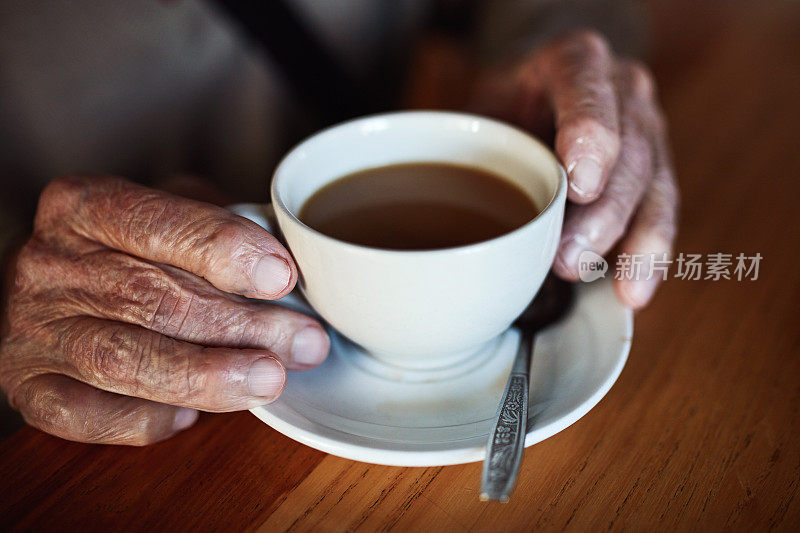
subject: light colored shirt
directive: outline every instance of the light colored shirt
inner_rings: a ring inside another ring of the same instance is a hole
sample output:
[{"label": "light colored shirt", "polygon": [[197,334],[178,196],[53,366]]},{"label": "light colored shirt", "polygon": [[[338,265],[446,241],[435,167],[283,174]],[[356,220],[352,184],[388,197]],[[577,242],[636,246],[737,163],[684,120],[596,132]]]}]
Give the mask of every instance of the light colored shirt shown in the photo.
[{"label": "light colored shirt", "polygon": [[[219,15],[212,3],[190,0],[120,2],[80,0],[13,0],[0,3],[0,172],[0,181],[22,180],[15,188],[22,194],[34,194],[47,181],[64,172],[87,171],[115,173],[133,178],[156,178],[168,173],[187,171],[189,162],[200,160],[204,174],[221,178],[234,195],[265,200],[265,178],[286,146],[282,140],[313,125],[299,106],[266,51],[249,46],[234,24]],[[380,15],[386,0],[294,0],[294,5],[351,73],[363,74],[362,67],[370,64],[385,39],[411,39],[419,29],[429,1],[409,0],[394,3],[392,21]],[[601,18],[606,2],[552,2],[545,0],[504,0],[489,2],[480,10],[480,51],[486,57],[499,57],[538,35],[551,34],[560,28]]]},{"label": "light colored shirt", "polygon": [[[98,1],[94,0],[5,0],[0,3],[0,256],[14,234],[21,234],[30,220],[38,193],[50,179],[67,172],[100,172],[153,182],[172,173],[199,172],[214,180],[234,198],[264,202],[269,174],[290,140],[314,130],[314,119],[297,100],[267,51],[250,45],[234,23],[221,16],[211,1],[187,0]],[[526,49],[566,28],[590,25],[602,30],[620,47],[638,40],[636,11],[610,0],[495,0],[479,3],[475,50],[485,64]],[[410,46],[423,24],[431,0],[293,0],[293,6],[352,75],[364,78],[385,46]],[[3,433],[5,415],[0,418],[0,437]]]}]

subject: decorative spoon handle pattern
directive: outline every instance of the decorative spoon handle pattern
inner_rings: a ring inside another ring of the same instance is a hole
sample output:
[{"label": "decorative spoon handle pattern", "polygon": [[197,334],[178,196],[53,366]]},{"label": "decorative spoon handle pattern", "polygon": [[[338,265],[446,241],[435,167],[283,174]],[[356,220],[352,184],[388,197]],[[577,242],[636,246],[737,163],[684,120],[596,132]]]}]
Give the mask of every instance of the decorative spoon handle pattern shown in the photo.
[{"label": "decorative spoon handle pattern", "polygon": [[514,487],[523,455],[527,426],[529,390],[529,372],[533,341],[533,332],[523,332],[519,347],[503,397],[497,412],[496,419],[489,437],[486,457],[484,461],[481,491],[481,499],[507,502]]}]

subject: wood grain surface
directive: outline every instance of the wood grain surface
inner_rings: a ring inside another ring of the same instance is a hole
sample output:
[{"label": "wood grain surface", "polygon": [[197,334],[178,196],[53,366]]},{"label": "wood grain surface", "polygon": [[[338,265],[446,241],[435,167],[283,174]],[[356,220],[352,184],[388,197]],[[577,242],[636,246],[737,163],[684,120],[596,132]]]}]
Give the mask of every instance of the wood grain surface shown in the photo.
[{"label": "wood grain surface", "polygon": [[268,428],[249,413],[202,416],[198,426],[164,443],[141,449],[73,444],[27,428],[0,444],[0,529],[227,530],[295,531],[452,530],[769,530],[798,531],[800,520],[800,133],[800,5],[792,2],[659,2],[654,5],[655,70],[668,116],[683,200],[681,229],[677,252],[763,254],[758,281],[686,281],[669,279],[651,306],[637,315],[632,353],[619,381],[595,409],[571,427],[526,452],[518,487],[508,505],[479,502],[480,464],[435,468],[382,467],[344,460],[304,447]]}]

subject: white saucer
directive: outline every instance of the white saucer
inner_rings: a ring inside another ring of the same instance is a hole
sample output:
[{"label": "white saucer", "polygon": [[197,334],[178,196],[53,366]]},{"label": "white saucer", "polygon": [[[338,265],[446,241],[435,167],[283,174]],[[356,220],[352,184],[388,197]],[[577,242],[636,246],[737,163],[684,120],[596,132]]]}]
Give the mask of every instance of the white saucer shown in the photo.
[{"label": "white saucer", "polygon": [[[505,385],[519,335],[516,330],[509,330],[494,341],[468,366],[457,372],[430,374],[392,369],[374,360],[340,336],[333,334],[331,354],[324,364],[311,371],[290,373],[286,389],[277,402],[251,410],[257,417],[278,431],[299,442],[328,453],[357,461],[398,466],[439,466],[483,460],[489,430]],[[530,407],[526,447],[542,441],[572,424],[594,407],[609,390],[622,370],[630,347],[633,324],[632,312],[618,302],[609,280],[577,286],[576,305],[565,319],[537,336],[532,364]],[[291,307],[302,305],[288,297],[281,302]]]}]

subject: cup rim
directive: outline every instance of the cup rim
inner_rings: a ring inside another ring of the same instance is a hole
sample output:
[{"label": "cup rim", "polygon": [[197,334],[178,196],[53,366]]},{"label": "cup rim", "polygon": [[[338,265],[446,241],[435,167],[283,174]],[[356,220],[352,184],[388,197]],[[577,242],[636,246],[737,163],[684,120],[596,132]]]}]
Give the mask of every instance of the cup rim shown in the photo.
[{"label": "cup rim", "polygon": [[[373,254],[382,254],[394,256],[432,256],[444,254],[462,254],[473,253],[501,242],[511,239],[536,225],[540,225],[545,216],[566,198],[567,180],[566,171],[553,152],[548,146],[522,129],[508,123],[480,115],[459,112],[432,110],[409,110],[378,113],[353,118],[330,126],[318,131],[302,140],[285,153],[273,172],[269,193],[274,208],[281,211],[288,219],[319,238],[357,252]],[[323,135],[364,122],[378,118],[390,118],[400,116],[416,116],[450,117],[481,120],[503,128],[515,131],[543,149],[554,164],[558,174],[558,183],[555,193],[549,201],[534,218],[511,231],[490,239],[464,245],[433,249],[413,250],[403,250],[366,246],[338,239],[325,234],[305,224],[287,207],[277,191],[279,173],[288,162],[289,158],[300,149]]]}]

